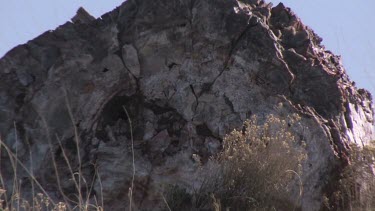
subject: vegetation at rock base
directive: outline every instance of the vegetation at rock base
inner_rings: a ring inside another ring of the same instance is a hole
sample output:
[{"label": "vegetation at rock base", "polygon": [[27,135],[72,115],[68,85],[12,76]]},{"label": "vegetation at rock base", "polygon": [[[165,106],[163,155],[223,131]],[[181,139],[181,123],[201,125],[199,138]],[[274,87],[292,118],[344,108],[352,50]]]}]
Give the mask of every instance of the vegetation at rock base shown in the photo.
[{"label": "vegetation at rock base", "polygon": [[[283,119],[270,115],[265,120],[261,121],[254,116],[249,120],[245,121],[241,130],[234,130],[224,138],[222,151],[210,159],[202,169],[203,181],[199,189],[192,191],[177,185],[167,185],[162,196],[166,210],[213,210],[217,211],[226,210],[299,210],[300,198],[303,193],[303,185],[301,179],[303,161],[307,158],[304,142],[295,138],[292,131],[293,125],[299,124],[299,118],[296,114]],[[343,169],[338,182],[338,189],[330,196],[323,196],[324,210],[373,210],[375,206],[375,185],[374,168],[375,148],[371,146],[359,147],[353,144],[351,148],[350,165]],[[66,201],[57,203],[45,193],[35,193],[31,200],[27,201],[22,197],[21,190],[17,188],[16,173],[13,190],[7,192],[3,187],[4,182],[1,176],[0,197],[0,210],[4,211],[33,210],[52,210],[56,211],[75,210],[105,210],[102,206],[92,205],[87,199],[72,203]],[[1,142],[2,150],[8,152],[14,167],[18,161],[17,156],[13,153]],[[37,180],[30,175],[35,181],[35,189],[43,190]]]},{"label": "vegetation at rock base", "polygon": [[[297,177],[302,174],[302,161],[307,158],[303,146],[303,142],[298,143],[290,130],[290,125],[298,122],[298,116],[289,117],[285,120],[269,115],[264,123],[259,125],[255,117],[251,120],[245,122],[243,131],[234,131],[225,138],[223,152],[218,156],[217,160],[221,164],[222,172],[219,182],[221,188],[215,191],[215,197],[220,199],[223,208],[231,207],[237,210],[241,209],[260,208],[286,207],[290,206],[288,195],[290,182]],[[301,188],[300,194],[303,192]]]},{"label": "vegetation at rock base", "polygon": [[[83,175],[81,170],[74,172],[71,166],[71,164],[59,139],[58,138],[59,146],[61,147],[64,160],[69,167],[70,175],[70,180],[74,183],[76,191],[79,194],[72,193],[73,197],[68,197],[66,193],[62,190],[57,163],[53,156],[51,161],[54,167],[56,178],[56,182],[62,197],[62,201],[56,202],[55,197],[51,197],[46,189],[41,184],[39,180],[35,176],[32,169],[33,159],[32,155],[30,153],[30,166],[27,166],[20,161],[17,150],[14,152],[2,141],[0,136],[0,166],[3,165],[2,160],[3,152],[6,156],[5,163],[11,165],[13,172],[13,181],[8,184],[9,190],[6,190],[6,184],[3,177],[3,173],[0,167],[0,211],[58,211],[75,210],[86,211],[90,210],[103,211],[103,203],[100,203],[96,197],[90,198],[92,192],[93,184],[88,184]],[[26,172],[29,176],[26,183],[30,183],[28,187],[32,190],[27,190],[31,195],[26,194],[22,191],[24,186],[23,181],[18,174],[20,170]],[[79,149],[79,140],[78,133],[75,133],[74,139],[77,149]],[[50,152],[53,151],[50,142]],[[95,174],[100,182],[100,176]],[[82,186],[85,186],[85,191],[82,191]],[[79,150],[77,150],[78,158],[79,156]],[[74,127],[75,132],[77,131],[75,125]],[[79,167],[81,163],[79,159]],[[16,136],[16,142],[18,137]]]},{"label": "vegetation at rock base", "polygon": [[331,210],[349,210],[354,211],[371,210],[375,210],[375,148],[373,144],[362,147],[362,148],[355,144],[351,144],[351,148],[349,160],[350,162],[343,170],[339,176],[339,179],[337,183],[338,188],[330,197],[324,196],[324,209]]},{"label": "vegetation at rock base", "polygon": [[[185,207],[191,205],[197,210],[203,210],[207,209],[217,211],[228,210],[298,210],[299,198],[303,192],[301,184],[299,193],[293,193],[297,196],[293,202],[290,197],[290,183],[294,180],[300,181],[301,173],[301,165],[306,156],[304,149],[304,143],[298,143],[290,131],[289,125],[298,123],[298,117],[289,117],[287,121],[269,116],[264,124],[259,125],[256,118],[246,121],[241,131],[235,130],[224,138],[223,151],[217,156],[211,160],[211,166],[202,187],[189,195],[185,189],[177,186],[171,186],[167,194],[169,206],[169,210],[190,210]],[[358,211],[375,209],[375,147],[371,145],[361,148],[352,143],[351,148],[350,164],[343,169],[335,192],[330,196],[323,195],[323,205],[322,210],[345,210]]]},{"label": "vegetation at rock base", "polygon": [[[263,124],[259,124],[255,116],[250,120],[245,121],[242,130],[235,130],[225,137],[223,144],[223,151],[210,161],[209,168],[204,170],[207,174],[201,188],[193,193],[191,197],[191,202],[196,210],[206,209],[210,207],[215,210],[229,210],[280,209],[293,210],[295,204],[299,204],[299,198],[302,193],[302,183],[295,201],[291,201],[290,195],[292,181],[301,182],[299,178],[302,172],[302,163],[306,158],[306,154],[304,148],[304,143],[296,140],[291,131],[290,126],[298,123],[298,116],[293,116],[289,117],[285,120],[269,115]],[[167,199],[168,204],[173,206],[170,210],[180,210],[184,205],[176,203],[175,197],[180,199],[187,194],[181,189],[174,187],[171,191],[176,194]],[[184,204],[187,200],[179,200]]]}]

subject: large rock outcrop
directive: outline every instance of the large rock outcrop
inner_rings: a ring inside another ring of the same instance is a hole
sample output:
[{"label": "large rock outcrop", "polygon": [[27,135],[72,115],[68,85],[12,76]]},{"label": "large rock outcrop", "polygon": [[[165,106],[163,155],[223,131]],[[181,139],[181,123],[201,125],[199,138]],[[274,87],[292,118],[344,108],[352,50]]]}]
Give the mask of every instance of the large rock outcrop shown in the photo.
[{"label": "large rock outcrop", "polygon": [[[259,0],[200,0],[130,0],[96,20],[81,9],[71,21],[11,50],[0,61],[0,132],[2,140],[19,158],[52,197],[61,198],[52,160],[58,164],[61,190],[74,196],[75,190],[64,156],[68,157],[73,172],[81,170],[86,183],[82,182],[82,191],[86,184],[94,184],[91,194],[104,197],[105,207],[120,211],[128,206],[128,190],[131,184],[132,172],[131,135],[134,137],[135,160],[135,177],[134,200],[137,207],[147,210],[157,209],[161,205],[160,184],[179,184],[191,188],[200,186],[198,167],[206,162],[208,157],[219,150],[223,136],[252,115],[262,118],[269,113],[284,119],[288,114],[296,113],[302,116],[300,128],[295,129],[296,136],[307,143],[308,160],[304,164],[303,176],[304,190],[300,206],[305,210],[318,210],[321,206],[323,193],[329,193],[337,171],[347,162],[347,156],[350,151],[349,142],[364,146],[374,135],[374,116],[370,93],[355,87],[346,74],[339,57],[326,50],[320,43],[322,39],[301,22],[295,14],[281,4],[274,7]],[[6,184],[11,187],[13,172],[3,148],[0,168]],[[20,167],[17,173],[26,191],[30,186],[30,175]],[[133,130],[131,134],[125,108],[130,116]],[[74,143],[79,136],[79,154]]]}]

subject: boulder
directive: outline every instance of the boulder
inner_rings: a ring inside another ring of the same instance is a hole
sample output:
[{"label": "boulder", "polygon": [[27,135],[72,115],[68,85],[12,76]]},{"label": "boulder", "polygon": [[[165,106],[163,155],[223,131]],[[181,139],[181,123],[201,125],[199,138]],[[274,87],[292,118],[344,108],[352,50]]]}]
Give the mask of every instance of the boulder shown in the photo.
[{"label": "boulder", "polygon": [[[31,190],[31,173],[52,197],[60,200],[64,197],[61,191],[71,198],[77,191],[71,179],[71,172],[81,172],[81,191],[90,189],[89,198],[103,198],[105,209],[122,210],[129,204],[128,194],[134,173],[133,199],[135,207],[145,210],[158,210],[164,207],[161,187],[166,184],[178,184],[192,190],[199,187],[202,181],[199,172],[210,156],[218,152],[224,135],[235,128],[239,128],[244,120],[255,114],[260,120],[271,114],[279,118],[285,118],[292,113],[301,115],[300,126],[294,130],[296,137],[305,142],[308,157],[303,166],[303,193],[299,206],[304,210],[319,210],[322,204],[322,195],[333,191],[332,186],[340,169],[348,163],[349,144],[366,145],[374,136],[374,115],[371,94],[365,90],[356,88],[346,73],[339,57],[326,50],[320,43],[322,39],[308,27],[288,8],[281,4],[275,7],[258,0],[205,0],[201,1],[187,0],[128,0],[112,11],[95,20],[81,8],[72,20],[8,52],[0,61],[0,139],[12,152],[16,152],[19,159],[28,170],[19,165],[17,175],[22,183],[22,190],[26,193]],[[11,189],[14,172],[7,153],[2,148],[0,169],[7,189]],[[54,163],[58,164],[58,174],[54,171]],[[57,176],[61,181],[60,189],[56,180]]]}]

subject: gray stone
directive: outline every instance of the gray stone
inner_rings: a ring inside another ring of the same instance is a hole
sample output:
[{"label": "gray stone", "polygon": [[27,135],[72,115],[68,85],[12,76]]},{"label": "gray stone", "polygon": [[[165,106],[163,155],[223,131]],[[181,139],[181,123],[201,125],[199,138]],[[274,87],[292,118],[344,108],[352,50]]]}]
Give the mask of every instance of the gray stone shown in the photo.
[{"label": "gray stone", "polygon": [[129,70],[135,77],[139,77],[140,75],[140,65],[139,63],[137,50],[131,45],[124,45],[122,48],[122,54],[125,65]]},{"label": "gray stone", "polygon": [[73,23],[82,24],[87,24],[95,20],[95,18],[88,13],[84,8],[80,7],[77,11],[76,15],[71,19]]},{"label": "gray stone", "polygon": [[[52,158],[56,160],[60,175],[71,175],[62,151],[67,155],[75,173],[81,165],[86,184],[94,184],[91,198],[103,198],[106,209],[121,210],[128,206],[128,193],[134,171],[134,205],[137,209],[150,210],[162,210],[164,205],[160,192],[167,184],[178,184],[192,191],[201,185],[200,169],[205,166],[209,156],[220,151],[220,139],[235,128],[239,128],[244,120],[256,114],[262,120],[269,114],[283,119],[290,114],[299,114],[302,118],[300,124],[293,128],[295,135],[306,142],[308,157],[303,166],[302,182],[304,191],[298,206],[305,210],[319,210],[322,203],[322,195],[327,192],[327,185],[337,179],[332,173],[348,163],[349,143],[355,143],[361,146],[368,144],[374,137],[374,115],[371,95],[367,91],[356,88],[345,72],[339,57],[326,50],[320,43],[322,39],[306,26],[300,20],[290,9],[281,4],[273,8],[262,1],[213,0],[209,1],[171,0],[150,1],[127,1],[117,8],[95,20],[81,9],[73,20],[28,42],[11,50],[0,61],[0,135],[9,147],[21,149],[21,160],[30,166],[29,154],[33,156],[33,171],[50,193],[58,193]],[[6,154],[2,153],[1,166],[6,187],[11,187],[12,169]],[[69,176],[61,178],[64,190],[72,196],[78,194]],[[25,171],[19,171],[17,175],[21,178],[31,177]],[[31,190],[26,184],[21,192],[26,193]],[[17,142],[14,136],[15,123],[18,131]],[[80,147],[79,151],[75,148],[77,139]]]}]

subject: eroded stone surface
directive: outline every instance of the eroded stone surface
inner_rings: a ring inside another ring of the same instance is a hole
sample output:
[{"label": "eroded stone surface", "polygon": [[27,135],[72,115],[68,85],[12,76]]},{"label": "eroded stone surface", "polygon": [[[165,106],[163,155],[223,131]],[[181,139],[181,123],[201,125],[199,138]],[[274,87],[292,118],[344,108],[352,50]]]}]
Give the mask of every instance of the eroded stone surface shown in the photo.
[{"label": "eroded stone surface", "polygon": [[[5,144],[17,153],[26,166],[32,166],[34,174],[54,197],[62,199],[57,186],[51,159],[58,163],[63,192],[75,193],[74,185],[69,178],[70,172],[65,160],[63,151],[67,154],[73,170],[77,172],[80,166],[87,184],[94,184],[92,194],[103,197],[107,209],[121,210],[128,205],[128,191],[131,183],[132,169],[131,136],[134,140],[135,170],[134,200],[136,208],[153,210],[162,208],[161,187],[167,184],[179,184],[191,190],[200,186],[201,179],[197,171],[211,155],[219,151],[222,137],[234,128],[238,128],[246,118],[256,115],[261,119],[270,113],[283,119],[289,114],[296,113],[302,116],[301,124],[294,129],[297,138],[306,142],[309,157],[304,166],[304,193],[300,204],[304,210],[318,210],[322,204],[322,192],[327,192],[327,184],[333,180],[332,173],[346,163],[350,143],[367,144],[374,135],[374,119],[371,96],[367,91],[356,88],[346,74],[339,58],[320,45],[321,38],[301,22],[298,17],[282,4],[273,7],[261,1],[214,0],[210,1],[176,0],[128,1],[95,21],[82,10],[69,22],[11,50],[0,61],[0,134]],[[1,167],[6,183],[11,187],[12,171],[8,162],[2,162]],[[24,181],[24,190],[30,188],[29,175],[20,167],[18,174]],[[75,146],[77,138],[80,143],[79,160]],[[2,153],[2,161],[7,160],[7,153]],[[29,151],[34,159],[32,164]]]}]

